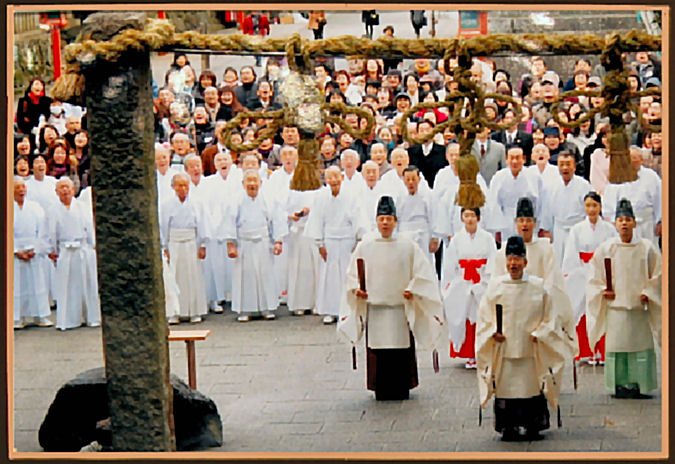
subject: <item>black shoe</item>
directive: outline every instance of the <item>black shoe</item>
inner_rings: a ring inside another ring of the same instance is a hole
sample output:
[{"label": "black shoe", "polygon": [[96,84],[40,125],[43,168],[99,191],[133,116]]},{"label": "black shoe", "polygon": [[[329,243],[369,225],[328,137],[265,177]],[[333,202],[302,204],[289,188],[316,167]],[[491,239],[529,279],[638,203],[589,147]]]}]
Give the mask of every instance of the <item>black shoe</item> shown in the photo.
[{"label": "black shoe", "polygon": [[501,440],[504,441],[510,442],[511,441],[519,441],[521,438],[518,428],[512,427],[507,427],[502,431],[502,435]]},{"label": "black shoe", "polygon": [[[625,387],[623,386],[616,386],[615,389],[615,393],[612,397],[619,399],[624,399],[633,398],[633,390]],[[638,392],[639,394],[639,389]]]},{"label": "black shoe", "polygon": [[525,435],[525,439],[528,441],[538,441],[543,439],[545,437],[537,430],[527,430],[526,434]]}]

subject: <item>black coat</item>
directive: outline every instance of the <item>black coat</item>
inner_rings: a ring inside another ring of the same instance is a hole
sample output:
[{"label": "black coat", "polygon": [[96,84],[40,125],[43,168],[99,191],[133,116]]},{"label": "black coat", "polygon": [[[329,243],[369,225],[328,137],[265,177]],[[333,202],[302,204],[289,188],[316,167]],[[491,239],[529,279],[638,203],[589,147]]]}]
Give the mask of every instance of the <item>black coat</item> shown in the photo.
[{"label": "black coat", "polygon": [[434,180],[436,175],[439,170],[448,165],[445,155],[445,146],[433,143],[431,151],[426,157],[423,153],[422,145],[414,145],[408,149],[410,163],[408,164],[417,166],[428,182],[429,186],[433,188]]},{"label": "black coat", "polygon": [[44,96],[40,97],[36,105],[27,94],[19,99],[17,109],[17,124],[21,133],[26,134],[31,134],[32,129],[38,126],[40,115],[44,115],[46,121],[50,115],[50,107],[52,100],[51,98]]},{"label": "black coat", "polygon": [[[533,148],[533,140],[531,135],[519,129],[516,133],[515,139],[511,146],[517,146],[522,149],[526,160],[526,165],[530,165],[532,146]],[[497,141],[505,145],[507,152],[510,147],[507,143],[507,138],[506,131],[495,131],[491,135],[492,140]]]}]

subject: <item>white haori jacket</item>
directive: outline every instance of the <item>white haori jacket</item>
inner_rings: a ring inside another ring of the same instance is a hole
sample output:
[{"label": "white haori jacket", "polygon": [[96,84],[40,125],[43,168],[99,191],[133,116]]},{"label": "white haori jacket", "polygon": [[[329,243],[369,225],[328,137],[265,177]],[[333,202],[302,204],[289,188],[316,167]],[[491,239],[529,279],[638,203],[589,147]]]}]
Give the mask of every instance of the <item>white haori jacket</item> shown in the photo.
[{"label": "white haori jacket", "polygon": [[500,170],[492,177],[489,188],[486,202],[490,211],[489,215],[485,219],[484,227],[492,233],[501,232],[503,242],[510,236],[516,234],[515,224],[517,201],[522,197],[528,197],[533,203],[535,217],[540,217],[542,209],[541,178],[530,173],[523,168],[515,179],[509,167]]},{"label": "white haori jacket", "polygon": [[329,186],[320,190],[317,194],[303,234],[310,239],[314,240],[316,248],[325,246],[327,254],[325,263],[320,257],[319,266],[320,271],[317,289],[317,303],[316,308],[319,314],[338,316],[342,289],[350,259],[351,254],[355,247],[357,240],[360,240],[367,231],[366,220],[352,193],[342,190],[334,197]]},{"label": "white haori jacket", "polygon": [[[290,184],[294,175],[294,171],[290,173],[286,172],[283,166],[271,174],[269,179],[261,190],[261,193],[266,199],[270,205],[277,205],[274,207],[284,209],[288,201],[288,196],[290,192]],[[279,296],[286,295],[282,297],[287,302],[288,276],[288,259],[289,253],[285,250],[279,255],[274,255],[273,260],[276,279],[277,289]],[[280,215],[284,215],[283,211],[280,211]]]},{"label": "white haori jacket", "polygon": [[[556,308],[556,316],[560,318],[558,322],[569,343],[570,352],[578,352],[578,343],[576,343],[576,325],[567,287],[562,272],[561,267],[557,259],[552,245],[547,238],[533,237],[530,242],[525,242],[527,263],[526,270],[528,275],[543,278],[544,287],[551,297]],[[495,255],[492,269],[490,269],[491,279],[508,274],[506,267],[505,246],[501,247]]]},{"label": "white haori jacket", "polygon": [[[416,343],[423,349],[434,349],[445,342],[445,323],[438,283],[434,269],[422,251],[411,238],[404,233],[399,233],[386,240],[377,233],[368,233],[358,245],[352,255],[343,287],[337,331],[340,336],[354,345],[362,338],[365,328],[368,332],[368,347],[381,347],[390,341],[383,332],[372,326],[368,316],[369,306],[375,306],[379,311],[379,316],[383,316],[381,308],[392,307],[391,318],[379,317],[379,323],[391,326],[397,322],[397,333],[403,333],[406,328],[413,333]],[[367,301],[356,297],[356,291],[359,287],[357,264],[357,258],[364,258],[366,289],[368,296]],[[403,306],[404,318],[401,320],[393,309]],[[413,294],[412,300],[407,300],[402,296],[405,289]],[[383,339],[379,339],[376,334],[380,335]],[[409,340],[405,346],[409,346]],[[396,348],[401,346],[390,346]]]},{"label": "white haori jacket", "polygon": [[399,197],[403,192],[400,188],[389,186],[378,181],[372,189],[367,186],[367,184],[358,192],[356,194],[355,198],[358,200],[368,222],[369,231],[377,231],[376,218],[378,200],[383,196],[391,196],[395,205],[398,205]]},{"label": "white haori jacket", "polygon": [[[290,311],[316,309],[316,289],[319,277],[319,265],[320,257],[314,241],[303,234],[308,220],[308,214],[295,221],[288,219],[287,225],[289,232],[285,240],[287,259],[288,281],[287,291],[288,293],[287,306]],[[285,210],[286,215],[290,215],[301,210],[306,207],[312,212],[314,207],[314,200],[319,190],[302,191],[290,190]]]},{"label": "white haori jacket", "polygon": [[459,351],[463,344],[466,336],[466,320],[473,324],[476,320],[478,306],[490,279],[489,269],[497,251],[494,239],[490,233],[478,227],[475,234],[471,235],[464,228],[454,235],[448,247],[446,255],[447,259],[443,263],[444,271],[441,283],[441,291],[446,319],[448,323],[449,337],[455,351]]},{"label": "white haori jacket", "polygon": [[220,236],[226,240],[237,243],[238,255],[234,260],[232,288],[232,310],[238,313],[249,312],[273,311],[277,308],[279,294],[274,273],[273,258],[273,243],[280,240],[288,234],[287,221],[279,205],[269,202],[260,192],[254,200],[243,191],[225,212],[219,231]]},{"label": "white haori jacket", "polygon": [[100,324],[101,317],[98,290],[96,263],[96,255],[94,249],[94,232],[90,214],[83,205],[74,198],[68,210],[60,201],[52,211],[51,234],[52,250],[58,254],[54,280],[55,298],[57,302],[56,328],[63,329],[78,327],[84,322],[91,324]]},{"label": "white haori jacket", "polygon": [[[394,191],[401,192],[397,195],[402,195],[408,192],[403,179],[398,174],[395,168],[393,168],[382,175],[378,183],[383,183],[384,188],[388,191]],[[418,190],[428,195],[432,191],[420,170],[418,173],[420,177],[420,182],[418,186]]]},{"label": "white haori jacket", "polygon": [[662,214],[661,209],[661,197],[662,183],[661,179],[655,171],[641,166],[638,172],[638,179],[632,182],[620,184],[608,184],[604,191],[602,205],[603,216],[614,221],[616,206],[620,198],[627,198],[631,203],[637,224],[636,232],[638,237],[648,239],[658,247],[658,240],[655,234],[655,225],[661,221]]},{"label": "white haori jacket", "polygon": [[590,183],[582,177],[574,175],[566,186],[560,176],[557,181],[544,186],[546,202],[542,214],[540,227],[552,232],[554,249],[559,263],[563,259],[566,239],[572,227],[583,220],[585,216],[584,201],[584,196],[592,190]]},{"label": "white haori jacket", "polygon": [[35,254],[30,260],[26,261],[14,257],[14,321],[18,322],[25,317],[47,317],[50,313],[48,294],[48,283],[44,269],[45,265],[51,265],[51,261],[47,257],[49,238],[45,213],[37,202],[25,199],[22,208],[14,201],[14,253],[33,250]]},{"label": "white haori jacket", "polygon": [[[545,289],[542,279],[525,273],[521,280],[512,280],[509,274],[492,278],[480,303],[476,332],[476,351],[477,371],[481,407],[485,406],[493,394],[498,398],[529,398],[543,393],[553,408],[557,407],[562,381],[562,372],[569,349],[566,335],[562,333],[556,322],[559,318],[556,305]],[[492,336],[497,331],[496,304],[502,304],[502,332],[506,339],[502,342],[496,342]],[[536,343],[531,337],[537,337]]]},{"label": "white haori jacket", "polygon": [[350,191],[348,192],[355,193],[361,189],[366,187],[365,181],[361,173],[357,171],[353,174],[351,179],[347,177],[346,172],[342,171],[343,176],[343,180],[341,186],[341,190]]},{"label": "white haori jacket", "polygon": [[[586,320],[590,346],[594,346],[606,331],[605,347],[607,352],[636,352],[654,348],[653,338],[660,347],[661,340],[661,259],[660,252],[649,240],[636,238],[630,243],[624,243],[617,237],[604,241],[596,250],[590,262],[590,276],[586,289]],[[603,293],[606,288],[605,258],[611,258],[612,287],[616,295],[614,301],[604,298]],[[646,295],[649,301],[645,306],[640,300],[640,294]]]},{"label": "white haori jacket", "polygon": [[206,314],[207,308],[204,280],[202,266],[197,255],[199,247],[206,246],[211,235],[208,217],[203,202],[191,196],[191,192],[183,203],[176,194],[165,201],[161,209],[160,229],[162,241],[162,248],[169,251],[169,261],[170,271],[175,277],[179,292],[179,298],[180,316],[185,318],[198,316]]},{"label": "white haori jacket", "polygon": [[[618,235],[615,227],[609,222],[604,220],[600,217],[594,227],[587,218],[572,227],[568,236],[562,265],[562,270],[568,289],[585,289],[590,275],[590,260],[598,246],[605,241]],[[586,306],[585,291],[570,291],[569,295],[573,310],[576,324],[578,324],[581,318],[585,313]]]}]

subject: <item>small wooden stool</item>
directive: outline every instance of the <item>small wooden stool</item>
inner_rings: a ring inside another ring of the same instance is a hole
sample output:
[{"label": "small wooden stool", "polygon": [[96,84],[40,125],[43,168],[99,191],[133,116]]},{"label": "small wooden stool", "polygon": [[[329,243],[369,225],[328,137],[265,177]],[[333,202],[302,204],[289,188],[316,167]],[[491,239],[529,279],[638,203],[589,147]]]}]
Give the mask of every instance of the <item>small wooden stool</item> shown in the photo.
[{"label": "small wooden stool", "polygon": [[188,373],[189,387],[194,390],[196,387],[196,373],[195,350],[195,340],[205,340],[210,334],[210,330],[177,330],[169,329],[168,340],[171,341],[185,341],[187,350]]}]

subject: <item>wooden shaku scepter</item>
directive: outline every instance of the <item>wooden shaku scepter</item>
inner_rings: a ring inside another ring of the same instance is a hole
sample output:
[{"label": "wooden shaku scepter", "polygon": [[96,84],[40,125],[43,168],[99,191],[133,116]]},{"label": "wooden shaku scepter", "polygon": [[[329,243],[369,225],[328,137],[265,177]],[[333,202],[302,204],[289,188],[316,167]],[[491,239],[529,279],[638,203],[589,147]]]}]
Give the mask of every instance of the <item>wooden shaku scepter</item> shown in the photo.
[{"label": "wooden shaku scepter", "polygon": [[[366,291],[365,268],[365,261],[361,258],[357,258],[356,262],[357,264],[357,272],[359,280],[359,287],[361,291]],[[356,357],[356,348],[354,345],[352,348],[352,352],[353,370],[357,370]]]}]

